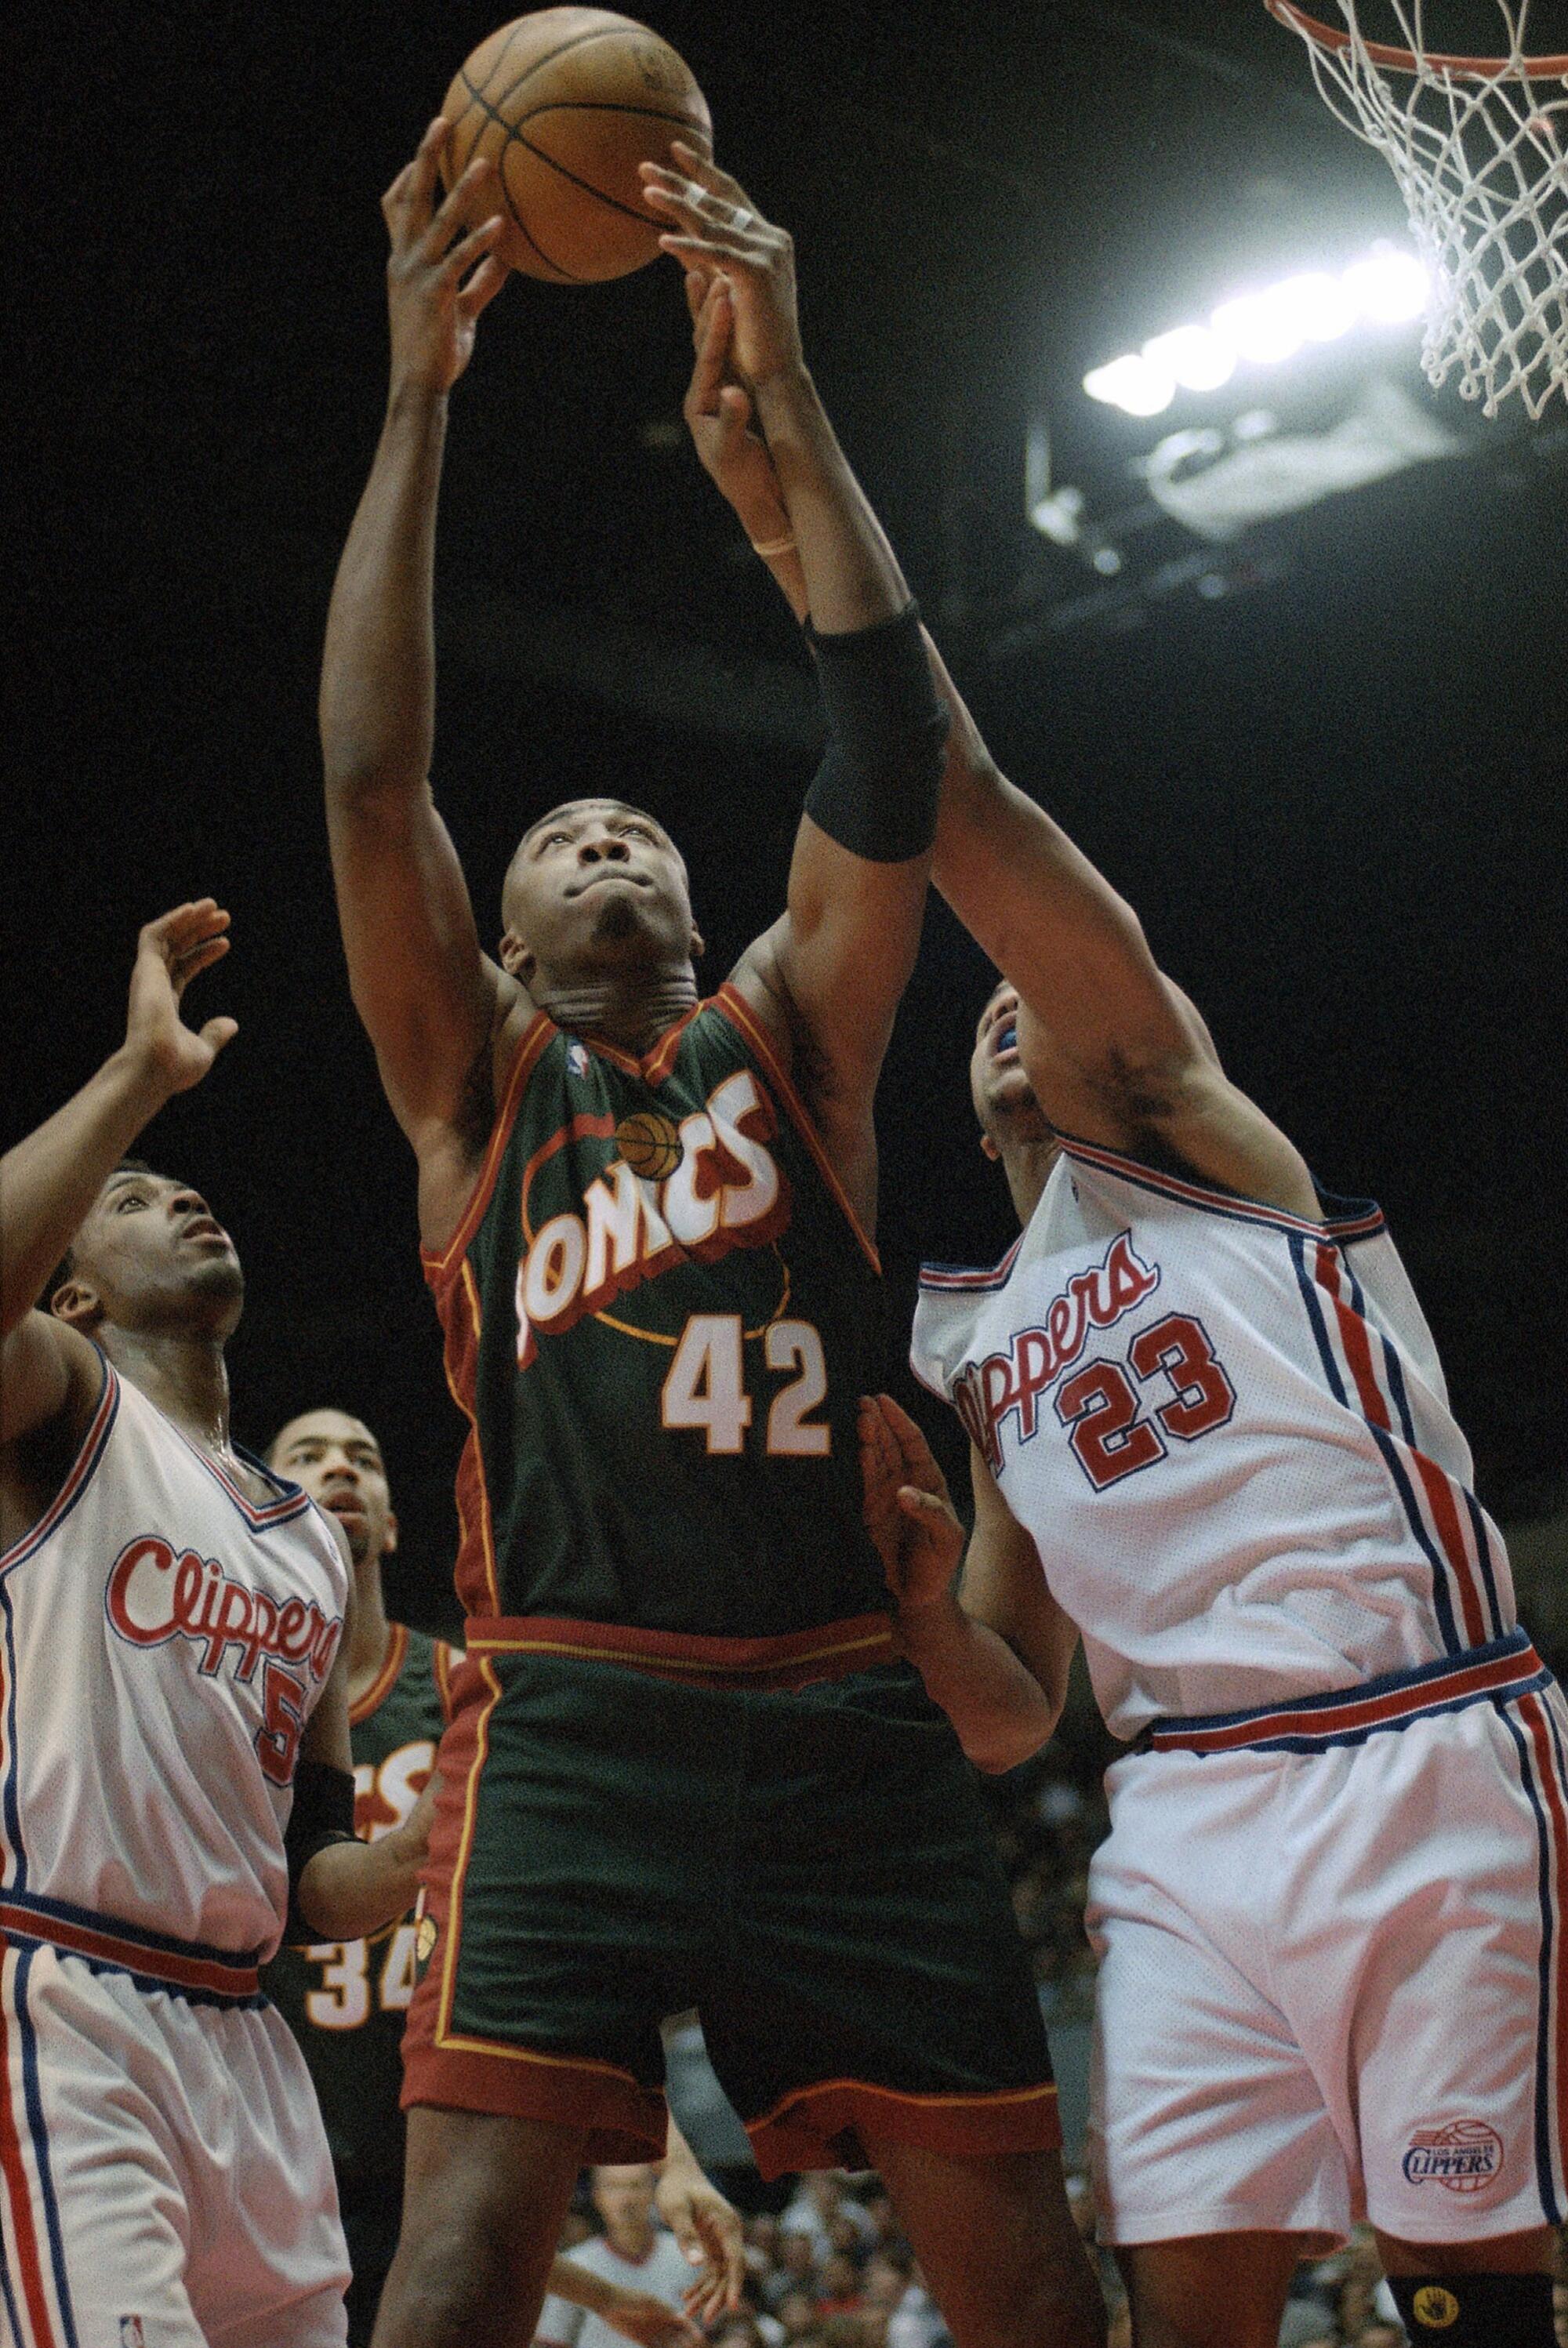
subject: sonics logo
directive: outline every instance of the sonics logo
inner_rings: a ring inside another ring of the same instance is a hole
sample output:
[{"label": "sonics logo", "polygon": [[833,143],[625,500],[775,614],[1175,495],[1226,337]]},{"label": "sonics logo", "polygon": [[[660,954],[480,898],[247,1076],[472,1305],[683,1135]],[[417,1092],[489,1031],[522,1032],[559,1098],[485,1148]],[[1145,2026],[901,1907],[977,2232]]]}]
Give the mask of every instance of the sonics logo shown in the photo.
[{"label": "sonics logo", "polygon": [[[765,1246],[789,1226],[790,1209],[789,1182],[768,1146],[778,1130],[772,1109],[749,1069],[726,1077],[701,1109],[679,1124],[680,1161],[662,1182],[640,1177],[619,1157],[607,1165],[583,1194],[582,1210],[555,1213],[532,1232],[517,1271],[518,1367],[525,1370],[536,1357],[538,1335],[556,1335],[686,1258],[712,1262],[736,1249]],[[556,1150],[587,1136],[610,1135],[614,1120],[583,1117],[561,1128],[532,1163],[534,1171]]]},{"label": "sonics logo", "polygon": [[1416,2131],[1402,2161],[1405,2178],[1417,2185],[1434,2180],[1453,2193],[1470,2194],[1481,2191],[1501,2172],[1504,2157],[1503,2142],[1496,2131],[1484,2122],[1473,2119],[1455,2121],[1439,2128]]}]

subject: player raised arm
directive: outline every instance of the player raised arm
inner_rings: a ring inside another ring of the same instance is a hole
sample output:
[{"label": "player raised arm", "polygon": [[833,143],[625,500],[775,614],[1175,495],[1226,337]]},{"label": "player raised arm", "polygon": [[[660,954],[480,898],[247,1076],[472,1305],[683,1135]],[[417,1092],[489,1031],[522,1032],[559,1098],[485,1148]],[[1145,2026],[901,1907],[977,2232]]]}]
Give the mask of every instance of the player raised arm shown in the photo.
[{"label": "player raised arm", "polygon": [[686,411],[700,454],[810,628],[832,736],[797,839],[785,915],[744,958],[734,981],[797,1056],[797,1067],[857,1204],[869,1210],[875,1187],[870,1097],[920,939],[945,718],[921,670],[916,614],[899,565],[838,444],[804,361],[798,324],[791,239],[758,214],[738,182],[687,147],[676,146],[680,172],[643,166],[645,196],[673,224],[661,242],[696,281],[697,358]]},{"label": "player raised arm", "polygon": [[972,1455],[976,1520],[967,1549],[938,1463],[916,1424],[886,1395],[862,1399],[860,1427],[867,1520],[896,1602],[900,1648],[920,1673],[931,1698],[946,1711],[970,1760],[986,1772],[1004,1772],[1027,1758],[1048,1739],[1061,1713],[1077,1631],[1047,1591],[1034,1541],[1015,1520],[979,1456]]},{"label": "player raised arm", "polygon": [[95,1404],[102,1372],[97,1351],[83,1336],[37,1306],[46,1284],[119,1159],[169,1097],[201,1082],[237,1028],[233,1018],[215,1015],[196,1031],[181,1018],[181,998],[191,981],[229,952],[229,916],[210,898],[182,904],[142,928],[133,968],[125,1042],[69,1102],[0,1160],[0,1289],[3,1292],[3,1351],[0,1354],[0,1444],[14,1445],[61,1415],[87,1416]]},{"label": "player raised arm", "polygon": [[1166,1156],[1233,1189],[1315,1220],[1319,1212],[1312,1179],[1294,1146],[1224,1075],[1207,1029],[1192,1004],[1158,968],[1137,915],[1047,813],[1001,776],[930,640],[932,667],[952,714],[934,871],[939,891],[1022,998],[1019,1044],[1039,1105],[1051,1123],[1069,1134],[1140,1157]]},{"label": "player raised arm", "polygon": [[320,699],[328,828],[335,882],[354,999],[374,1043],[390,1104],[423,1161],[465,1119],[481,1137],[490,1123],[489,1045],[521,990],[481,953],[465,880],[428,783],[434,722],[433,570],[436,515],[449,393],[472,353],[479,315],[504,281],[505,268],[490,251],[502,225],[499,213],[466,234],[462,223],[482,201],[492,166],[475,162],[444,202],[435,204],[439,164],[450,127],[438,119],[382,201],[389,234],[390,395],[375,460],[339,565],[328,619]]}]

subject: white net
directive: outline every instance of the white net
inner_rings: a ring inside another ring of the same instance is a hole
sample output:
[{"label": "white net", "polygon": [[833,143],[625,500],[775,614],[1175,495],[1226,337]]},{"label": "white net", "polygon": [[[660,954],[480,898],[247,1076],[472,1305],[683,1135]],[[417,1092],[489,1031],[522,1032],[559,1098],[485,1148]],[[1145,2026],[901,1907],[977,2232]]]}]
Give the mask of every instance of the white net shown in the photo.
[{"label": "white net", "polygon": [[[1338,118],[1388,160],[1398,183],[1430,289],[1422,365],[1437,386],[1457,370],[1459,390],[1491,417],[1512,393],[1536,418],[1555,391],[1568,403],[1568,57],[1532,60],[1526,46],[1531,0],[1495,0],[1499,36],[1490,59],[1444,57],[1428,39],[1427,19],[1442,15],[1418,0],[1380,0],[1378,17],[1397,20],[1397,30],[1363,28],[1370,11],[1355,0],[1338,0],[1345,30],[1335,28],[1332,45],[1299,8],[1267,0],[1274,13],[1307,40],[1319,90]],[[1388,41],[1410,55],[1404,69],[1390,61]]]}]

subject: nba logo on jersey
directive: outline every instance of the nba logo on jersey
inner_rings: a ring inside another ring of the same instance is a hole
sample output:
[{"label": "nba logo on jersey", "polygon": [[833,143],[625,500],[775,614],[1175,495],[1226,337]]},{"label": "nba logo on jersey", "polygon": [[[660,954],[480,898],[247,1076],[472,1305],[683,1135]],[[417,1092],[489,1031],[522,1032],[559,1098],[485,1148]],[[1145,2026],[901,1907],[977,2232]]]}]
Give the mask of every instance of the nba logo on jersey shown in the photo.
[{"label": "nba logo on jersey", "polygon": [[119,2322],[119,2337],[120,2348],[146,2348],[144,2328],[139,2316],[120,2316]]},{"label": "nba logo on jersey", "polygon": [[578,1077],[585,1077],[589,1071],[589,1056],[586,1047],[579,1042],[574,1041],[569,1045],[566,1056],[569,1074]]}]

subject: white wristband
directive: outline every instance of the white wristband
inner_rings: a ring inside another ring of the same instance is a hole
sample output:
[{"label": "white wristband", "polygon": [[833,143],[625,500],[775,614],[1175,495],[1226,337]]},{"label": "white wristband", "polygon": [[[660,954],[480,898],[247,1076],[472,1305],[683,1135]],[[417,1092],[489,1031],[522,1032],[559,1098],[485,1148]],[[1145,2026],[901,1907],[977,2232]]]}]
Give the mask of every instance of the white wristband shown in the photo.
[{"label": "white wristband", "polygon": [[776,540],[767,542],[750,541],[756,553],[765,559],[795,550],[797,543],[795,536],[790,532]]}]

